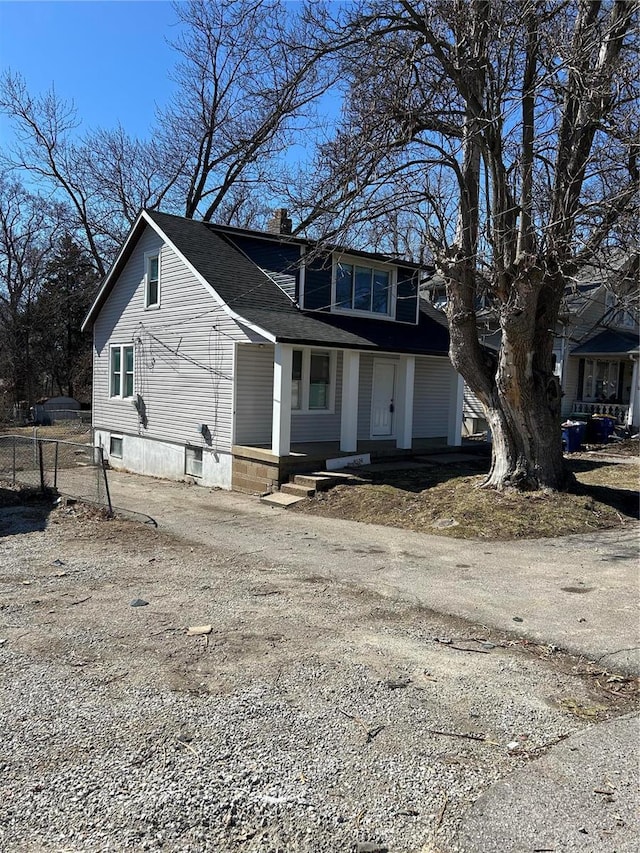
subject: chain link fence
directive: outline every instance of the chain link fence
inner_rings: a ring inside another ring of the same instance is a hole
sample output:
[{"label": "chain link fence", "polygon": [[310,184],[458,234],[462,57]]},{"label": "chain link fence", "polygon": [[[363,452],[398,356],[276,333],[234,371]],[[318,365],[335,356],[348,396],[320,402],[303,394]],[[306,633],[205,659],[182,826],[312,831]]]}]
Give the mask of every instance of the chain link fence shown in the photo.
[{"label": "chain link fence", "polygon": [[45,492],[49,490],[103,506],[111,513],[112,507],[102,449],[91,444],[36,436],[4,435],[0,437],[0,480],[5,480],[13,485],[20,484]]}]

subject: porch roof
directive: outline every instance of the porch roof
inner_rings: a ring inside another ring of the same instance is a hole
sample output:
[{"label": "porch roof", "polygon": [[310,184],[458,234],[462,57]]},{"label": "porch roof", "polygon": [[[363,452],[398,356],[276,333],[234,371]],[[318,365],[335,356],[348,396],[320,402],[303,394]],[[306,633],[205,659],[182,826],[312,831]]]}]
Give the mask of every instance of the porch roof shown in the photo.
[{"label": "porch roof", "polygon": [[571,355],[605,355],[620,356],[624,355],[637,354],[640,349],[639,341],[637,336],[630,333],[623,332],[607,329],[579,345],[571,350]]},{"label": "porch roof", "polygon": [[448,355],[449,339],[448,330],[421,309],[417,326],[390,321],[334,314],[327,312],[304,312],[292,305],[288,311],[256,308],[249,312],[250,319],[259,326],[273,333],[278,342],[302,345],[332,346],[343,348],[444,356]]}]

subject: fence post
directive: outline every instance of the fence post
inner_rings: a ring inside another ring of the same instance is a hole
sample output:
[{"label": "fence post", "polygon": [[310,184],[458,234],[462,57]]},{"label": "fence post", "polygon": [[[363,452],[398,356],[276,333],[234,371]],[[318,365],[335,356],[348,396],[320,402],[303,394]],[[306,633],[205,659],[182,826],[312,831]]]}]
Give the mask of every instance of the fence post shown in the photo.
[{"label": "fence post", "polygon": [[17,455],[17,438],[15,435],[13,438],[13,457],[12,480],[12,485],[15,486],[16,484],[16,477]]},{"label": "fence post", "polygon": [[43,456],[43,444],[40,440],[37,442],[38,448],[39,463],[40,475],[40,479],[41,491],[43,495],[45,492],[44,461]]},{"label": "fence post", "polygon": [[109,489],[108,483],[107,472],[104,463],[104,452],[102,446],[96,448],[99,452],[100,466],[104,480],[105,490],[107,501],[109,513],[111,516],[113,513],[112,504]]},{"label": "fence post", "polygon": [[59,441],[55,441],[54,465],[54,490],[58,489],[57,488],[57,479],[58,461],[59,445]]}]

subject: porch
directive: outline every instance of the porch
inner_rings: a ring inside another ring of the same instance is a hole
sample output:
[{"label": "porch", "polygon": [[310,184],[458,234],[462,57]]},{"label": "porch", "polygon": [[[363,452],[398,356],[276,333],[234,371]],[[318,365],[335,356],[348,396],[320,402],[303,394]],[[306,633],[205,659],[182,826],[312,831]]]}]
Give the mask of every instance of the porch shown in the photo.
[{"label": "porch", "polygon": [[584,415],[588,416],[599,415],[604,415],[615,419],[617,424],[621,426],[628,426],[632,425],[632,410],[629,404],[601,402],[594,402],[574,401],[572,409],[571,415]]},{"label": "porch", "polygon": [[450,447],[442,438],[413,439],[413,448],[398,448],[394,439],[357,441],[357,448],[354,452],[340,451],[340,442],[336,441],[296,443],[291,445],[289,454],[278,456],[268,445],[252,446],[233,445],[232,450],[232,490],[251,494],[261,494],[277,491],[281,484],[288,481],[291,476],[297,473],[308,473],[325,469],[327,460],[370,454],[371,462],[433,453]]}]

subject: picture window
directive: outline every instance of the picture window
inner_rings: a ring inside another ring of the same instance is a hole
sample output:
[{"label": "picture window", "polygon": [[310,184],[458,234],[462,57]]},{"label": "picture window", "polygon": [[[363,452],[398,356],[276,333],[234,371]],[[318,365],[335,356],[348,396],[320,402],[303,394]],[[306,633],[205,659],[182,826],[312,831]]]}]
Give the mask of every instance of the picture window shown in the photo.
[{"label": "picture window", "polygon": [[335,269],[335,308],[339,310],[354,311],[388,317],[391,313],[393,275],[390,270],[371,266],[351,263],[338,262]]}]

